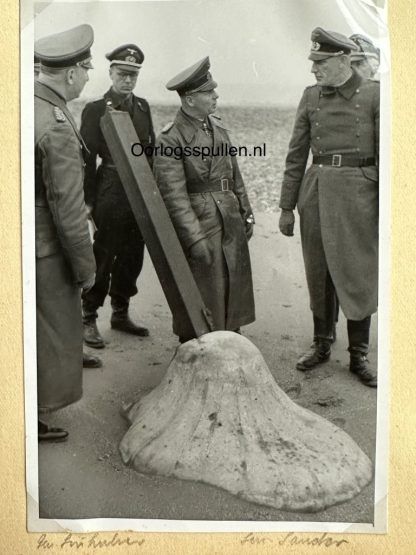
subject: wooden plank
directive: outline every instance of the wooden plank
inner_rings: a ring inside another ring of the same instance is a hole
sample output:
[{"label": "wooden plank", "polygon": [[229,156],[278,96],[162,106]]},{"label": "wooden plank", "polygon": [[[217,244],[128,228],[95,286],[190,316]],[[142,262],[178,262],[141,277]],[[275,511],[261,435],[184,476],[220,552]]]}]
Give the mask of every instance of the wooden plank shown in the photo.
[{"label": "wooden plank", "polygon": [[115,164],[134,215],[143,237],[171,311],[180,326],[179,335],[186,337],[198,337],[213,330],[212,322],[192,273],[149,165],[145,156],[134,156],[131,151],[132,145],[140,142],[128,113],[111,109],[107,109],[101,121],[101,128],[112,157]]}]

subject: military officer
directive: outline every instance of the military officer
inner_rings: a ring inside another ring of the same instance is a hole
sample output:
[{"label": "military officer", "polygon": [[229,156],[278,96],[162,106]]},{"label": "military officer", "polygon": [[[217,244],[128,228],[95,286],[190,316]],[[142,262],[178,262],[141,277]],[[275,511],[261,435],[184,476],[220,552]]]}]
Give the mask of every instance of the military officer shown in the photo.
[{"label": "military officer", "polygon": [[[174,122],[165,127],[157,140],[153,167],[156,180],[204,301],[212,316],[214,329],[238,331],[240,327],[255,320],[253,291],[248,241],[253,232],[254,219],[244,183],[235,158],[230,156],[197,155],[197,149],[204,147],[214,147],[213,153],[223,145],[230,145],[229,133],[220,118],[214,115],[218,97],[216,90],[217,84],[209,73],[210,62],[208,56],[182,72],[167,83],[167,89],[179,93],[181,105]],[[158,148],[169,152],[173,148],[176,156],[157,156]],[[187,157],[185,147],[192,150],[194,154]],[[174,331],[178,333],[179,326],[174,321]],[[180,336],[182,342],[191,338]]]},{"label": "military officer", "polygon": [[[312,33],[312,47],[309,58],[314,63],[311,68],[318,84],[306,88],[299,105],[287,156],[280,201],[281,210],[280,229],[283,234],[292,237],[294,226],[294,207],[298,207],[304,260],[314,326],[314,341],[310,351],[299,359],[297,370],[307,371],[330,358],[336,296],[347,319],[351,371],[358,376],[365,385],[375,387],[377,383],[376,371],[370,366],[367,358],[371,316],[377,309],[378,263],[378,163],[379,141],[379,83],[361,77],[351,69],[350,54],[357,49],[355,43],[341,34],[317,28]],[[310,150],[313,164],[305,171]]]},{"label": "military officer", "polygon": [[[84,349],[83,354],[83,368],[98,368],[102,367],[102,362],[100,358],[89,353],[88,354]],[[34,77],[36,81],[40,71],[40,62],[39,60],[35,55],[34,60]]]},{"label": "military officer", "polygon": [[369,38],[359,34],[355,34],[348,37],[358,46],[359,50],[351,53],[351,66],[359,75],[365,79],[373,79],[377,73],[380,63],[380,51],[372,42]]},{"label": "military officer", "polygon": [[[149,105],[145,99],[137,97],[133,93],[144,59],[144,55],[140,48],[134,44],[128,44],[117,47],[106,56],[110,63],[109,75],[113,85],[101,98],[86,105],[82,113],[81,132],[89,151],[85,159],[86,167],[84,186],[86,202],[90,209],[98,229],[94,238],[94,250],[97,266],[97,275],[94,287],[83,296],[84,339],[87,345],[96,348],[103,348],[105,344],[96,324],[99,307],[103,305],[106,295],[110,294],[112,307],[111,328],[140,336],[146,336],[150,333],[145,326],[134,323],[130,318],[128,312],[130,298],[137,293],[136,281],[142,269],[144,252],[144,242],[132,212],[121,181],[100,128],[100,121],[107,107],[112,109],[125,111],[129,113],[141,143],[145,147],[152,147],[154,143],[154,133]],[[97,169],[97,156],[102,160]]]},{"label": "military officer", "polygon": [[[96,266],[87,223],[87,214],[83,191],[83,140],[67,107],[67,102],[79,96],[88,79],[88,71],[92,68],[90,48],[93,42],[93,29],[88,25],[81,25],[70,30],[40,39],[35,43],[35,54],[40,62],[40,72],[35,83],[35,217],[37,318],[38,413],[53,411],[77,401],[82,395],[83,339],[80,290],[87,291],[94,283]],[[68,432],[60,428],[49,427],[46,423],[39,421],[38,430],[39,440],[66,440]]]}]

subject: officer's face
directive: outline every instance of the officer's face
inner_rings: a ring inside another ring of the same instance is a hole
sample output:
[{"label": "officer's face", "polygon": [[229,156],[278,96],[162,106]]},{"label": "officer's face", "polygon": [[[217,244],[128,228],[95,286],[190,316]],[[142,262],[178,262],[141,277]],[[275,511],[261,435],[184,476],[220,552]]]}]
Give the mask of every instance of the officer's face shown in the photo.
[{"label": "officer's face", "polygon": [[139,74],[139,70],[126,69],[121,66],[112,66],[109,73],[112,83],[112,87],[115,92],[120,95],[125,96],[129,94],[134,90],[137,80]]},{"label": "officer's face", "polygon": [[206,116],[215,112],[217,105],[217,100],[219,97],[215,89],[210,91],[198,92],[191,94],[188,98],[189,105],[193,108],[196,114],[202,117],[206,117]]},{"label": "officer's face", "polygon": [[70,92],[69,90],[70,99],[68,96],[67,100],[75,99],[75,98],[79,97],[81,93],[89,79],[89,69],[79,65],[72,67],[68,72],[68,78],[70,85]]},{"label": "officer's face", "polygon": [[341,58],[337,56],[337,57],[328,58],[323,60],[315,61],[313,63],[311,71],[314,74],[318,84],[325,86],[336,86],[343,80],[344,76],[345,66],[342,62]]},{"label": "officer's face", "polygon": [[367,59],[363,59],[363,60],[356,61],[351,63],[351,65],[356,71],[363,79],[369,79],[373,77],[375,73],[372,68]]}]

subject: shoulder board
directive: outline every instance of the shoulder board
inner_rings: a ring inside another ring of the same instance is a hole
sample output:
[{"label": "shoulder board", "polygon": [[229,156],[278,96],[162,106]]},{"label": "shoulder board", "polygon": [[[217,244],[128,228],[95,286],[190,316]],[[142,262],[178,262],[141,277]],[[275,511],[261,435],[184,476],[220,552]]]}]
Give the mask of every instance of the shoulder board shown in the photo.
[{"label": "shoulder board", "polygon": [[164,126],[161,132],[162,133],[166,133],[173,127],[174,123],[175,122],[169,122],[168,124]]},{"label": "shoulder board", "polygon": [[64,113],[59,107],[56,106],[55,105],[53,110],[55,118],[57,122],[64,122],[66,121],[66,117]]},{"label": "shoulder board", "polygon": [[212,117],[216,119],[221,120],[221,117],[216,115],[212,114]]}]

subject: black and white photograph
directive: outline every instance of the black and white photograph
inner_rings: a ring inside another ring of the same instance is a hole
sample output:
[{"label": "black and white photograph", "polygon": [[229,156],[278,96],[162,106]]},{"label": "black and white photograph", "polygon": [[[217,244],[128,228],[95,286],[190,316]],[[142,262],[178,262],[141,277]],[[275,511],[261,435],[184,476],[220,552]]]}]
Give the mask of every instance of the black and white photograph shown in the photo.
[{"label": "black and white photograph", "polygon": [[293,544],[296,532],[322,532],[328,546],[337,544],[337,532],[386,533],[388,470],[390,206],[390,59],[386,0],[187,0],[34,2],[21,0],[21,139],[27,521],[29,531],[149,531],[288,532],[287,542]]}]

